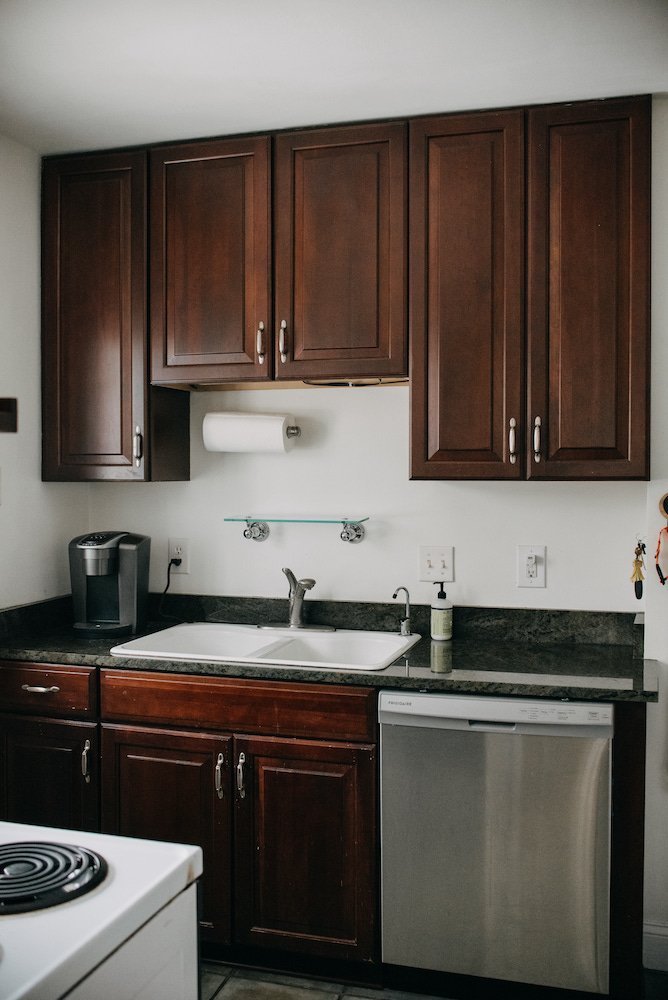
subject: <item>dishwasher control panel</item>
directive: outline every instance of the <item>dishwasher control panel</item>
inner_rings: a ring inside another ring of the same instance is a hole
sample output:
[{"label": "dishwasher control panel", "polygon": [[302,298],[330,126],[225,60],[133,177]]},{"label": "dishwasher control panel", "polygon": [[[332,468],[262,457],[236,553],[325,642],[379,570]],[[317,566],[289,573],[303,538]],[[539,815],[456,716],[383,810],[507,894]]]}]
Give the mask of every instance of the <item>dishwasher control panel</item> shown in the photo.
[{"label": "dishwasher control panel", "polygon": [[498,723],[512,725],[521,724],[565,726],[609,727],[613,726],[613,705],[608,703],[565,701],[477,696],[455,695],[404,692],[395,690],[379,692],[379,722],[388,722],[390,716],[397,717],[406,716],[405,725],[418,725],[417,718],[436,720],[464,720],[470,723]]}]

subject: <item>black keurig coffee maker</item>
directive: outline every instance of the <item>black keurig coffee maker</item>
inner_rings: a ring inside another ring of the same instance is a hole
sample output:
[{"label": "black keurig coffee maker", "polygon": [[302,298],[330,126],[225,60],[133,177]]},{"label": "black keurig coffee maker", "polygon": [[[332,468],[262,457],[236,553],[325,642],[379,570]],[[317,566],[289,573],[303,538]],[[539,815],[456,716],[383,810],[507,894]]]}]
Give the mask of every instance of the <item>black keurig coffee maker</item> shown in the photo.
[{"label": "black keurig coffee maker", "polygon": [[74,615],[74,629],[84,636],[119,636],[134,633],[144,625],[147,610],[150,545],[150,537],[122,531],[104,531],[78,536],[69,543],[69,555]]}]

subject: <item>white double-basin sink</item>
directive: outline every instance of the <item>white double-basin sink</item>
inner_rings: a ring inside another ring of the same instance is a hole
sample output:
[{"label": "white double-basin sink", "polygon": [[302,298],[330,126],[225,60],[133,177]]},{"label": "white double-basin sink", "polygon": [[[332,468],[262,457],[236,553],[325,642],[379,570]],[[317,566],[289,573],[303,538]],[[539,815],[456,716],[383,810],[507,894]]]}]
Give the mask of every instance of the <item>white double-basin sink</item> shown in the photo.
[{"label": "white double-basin sink", "polygon": [[261,628],[256,626],[212,623],[189,623],[174,626],[118,645],[111,649],[113,656],[182,661],[205,661],[239,663],[260,666],[269,665],[318,669],[373,671],[385,668],[420,640],[417,634],[406,636],[395,633],[355,630],[320,631],[307,629]]}]

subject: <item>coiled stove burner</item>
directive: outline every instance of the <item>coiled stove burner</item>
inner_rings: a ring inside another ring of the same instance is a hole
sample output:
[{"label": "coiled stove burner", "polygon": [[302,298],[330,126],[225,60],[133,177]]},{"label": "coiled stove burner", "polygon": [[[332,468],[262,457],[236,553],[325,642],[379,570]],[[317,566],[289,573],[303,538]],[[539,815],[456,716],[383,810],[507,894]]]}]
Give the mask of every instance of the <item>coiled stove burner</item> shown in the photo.
[{"label": "coiled stove burner", "polygon": [[34,841],[0,844],[0,914],[17,913],[54,906],[90,891],[106,877],[108,865],[100,855],[86,848],[66,844]]}]

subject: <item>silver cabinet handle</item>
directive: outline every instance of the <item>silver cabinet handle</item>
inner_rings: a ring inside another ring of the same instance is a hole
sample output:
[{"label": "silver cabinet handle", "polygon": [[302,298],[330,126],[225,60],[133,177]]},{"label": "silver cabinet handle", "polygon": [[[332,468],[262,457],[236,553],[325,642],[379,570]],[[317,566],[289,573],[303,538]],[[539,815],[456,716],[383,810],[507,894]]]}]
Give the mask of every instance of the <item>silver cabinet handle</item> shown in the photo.
[{"label": "silver cabinet handle", "polygon": [[236,770],[236,774],[237,788],[240,798],[245,798],[244,774],[243,769],[246,759],[245,754],[241,751]]},{"label": "silver cabinet handle", "polygon": [[265,327],[264,322],[260,321],[258,327],[256,338],[256,350],[258,363],[263,364],[265,359],[264,338],[264,333]]},{"label": "silver cabinet handle", "polygon": [[136,467],[139,467],[143,454],[143,437],[140,426],[136,426],[133,441],[133,457]]},{"label": "silver cabinet handle", "polygon": [[287,361],[287,348],[286,344],[287,334],[287,320],[282,320],[280,325],[279,334],[279,347],[280,359],[283,364]]},{"label": "silver cabinet handle", "polygon": [[88,754],[91,748],[91,742],[87,739],[85,742],[81,757],[81,771],[86,783],[90,783],[90,774],[88,768]]},{"label": "silver cabinet handle", "polygon": [[222,770],[224,763],[224,756],[222,752],[217,755],[217,761],[215,769],[215,789],[219,799],[223,799],[224,795],[222,776]]},{"label": "silver cabinet handle", "polygon": [[44,694],[53,693],[57,693],[60,691],[60,687],[54,685],[49,687],[39,686],[35,686],[27,684],[22,684],[22,690],[32,693]]},{"label": "silver cabinet handle", "polygon": [[541,459],[540,450],[541,452],[541,420],[540,416],[537,416],[534,421],[533,440],[534,462],[539,463]]},{"label": "silver cabinet handle", "polygon": [[516,447],[516,428],[517,424],[516,420],[513,416],[509,422],[509,437],[508,442],[510,463],[515,464],[517,460]]}]

